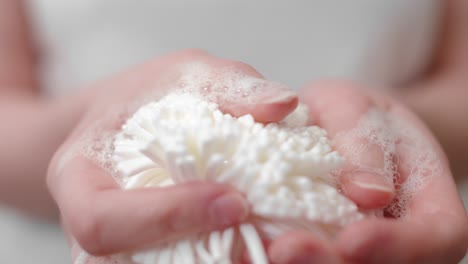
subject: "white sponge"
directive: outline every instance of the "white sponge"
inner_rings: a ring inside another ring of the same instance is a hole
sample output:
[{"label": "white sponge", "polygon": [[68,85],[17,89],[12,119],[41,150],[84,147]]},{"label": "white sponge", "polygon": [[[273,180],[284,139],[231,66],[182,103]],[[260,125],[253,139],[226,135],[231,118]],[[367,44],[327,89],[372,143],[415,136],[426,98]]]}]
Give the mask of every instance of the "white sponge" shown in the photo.
[{"label": "white sponge", "polygon": [[325,130],[315,126],[306,126],[307,109],[301,105],[296,111],[279,123],[266,125],[255,122],[252,116],[248,115],[237,118],[221,112],[217,105],[192,94],[172,93],[158,101],[143,106],[127,121],[115,138],[113,158],[123,189],[173,185],[191,179],[209,180],[231,184],[244,193],[252,207],[252,216],[243,224],[223,230],[186,238],[149,250],[134,253],[131,258],[134,263],[143,264],[184,263],[234,263],[240,259],[244,249],[248,251],[252,264],[268,263],[261,240],[272,239],[286,231],[294,229],[317,230],[332,232],[362,217],[356,205],[338,192],[330,172],[342,166],[344,159],[331,148]]}]

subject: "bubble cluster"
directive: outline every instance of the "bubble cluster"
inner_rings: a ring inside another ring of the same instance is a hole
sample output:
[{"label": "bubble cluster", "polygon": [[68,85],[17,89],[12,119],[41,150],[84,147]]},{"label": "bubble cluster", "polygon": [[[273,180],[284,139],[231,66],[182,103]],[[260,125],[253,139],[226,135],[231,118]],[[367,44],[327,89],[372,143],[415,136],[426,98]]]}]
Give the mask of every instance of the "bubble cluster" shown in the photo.
[{"label": "bubble cluster", "polygon": [[[403,217],[407,214],[408,204],[416,192],[435,175],[441,171],[441,164],[430,142],[426,142],[425,137],[415,125],[394,114],[374,108],[369,110],[360,120],[355,127],[347,131],[342,132],[336,136],[335,142],[339,142],[342,153],[346,158],[350,167],[357,170],[363,170],[371,172],[378,177],[382,177],[388,182],[394,184],[396,192],[395,200],[384,210],[394,217]],[[369,166],[369,160],[374,162]]]},{"label": "bubble cluster", "polygon": [[264,79],[258,76],[247,74],[245,70],[238,67],[211,67],[203,63],[198,62],[194,62],[180,66],[181,76],[175,90],[187,93],[197,94],[202,96],[207,100],[219,103],[222,107],[227,107],[240,102],[244,105],[251,105],[268,100],[273,100],[276,95],[270,92],[272,87],[281,88],[285,90],[289,90],[287,87],[281,84]]},{"label": "bubble cluster", "polygon": [[114,165],[111,159],[114,147],[113,146],[113,140],[118,131],[117,129],[111,129],[102,127],[99,121],[96,121],[90,125],[88,129],[75,140],[66,150],[59,159],[56,169],[57,173],[60,173],[63,167],[67,165],[67,163],[76,157],[83,157],[88,159],[112,176],[116,176]]},{"label": "bubble cluster", "polygon": [[[353,129],[339,133],[334,139],[334,142],[341,142],[336,144],[341,144],[340,149],[346,157],[347,161],[352,167],[356,169],[369,171],[384,178],[389,182],[393,182],[394,175],[397,175],[397,162],[396,146],[395,142],[397,137],[394,130],[389,127],[389,116],[383,111],[376,109],[371,109],[368,113],[364,115]],[[381,164],[375,164],[376,161]]]},{"label": "bubble cluster", "polygon": [[416,193],[422,188],[434,177],[438,175],[442,172],[443,165],[434,148],[431,142],[428,142],[427,137],[413,124],[395,115],[389,115],[391,127],[396,133],[398,141],[397,144],[398,152],[405,157],[399,159],[398,165],[400,173],[395,179],[396,189],[397,192],[395,201],[391,205],[386,208],[387,212],[396,217],[404,217],[409,211],[409,204]]}]

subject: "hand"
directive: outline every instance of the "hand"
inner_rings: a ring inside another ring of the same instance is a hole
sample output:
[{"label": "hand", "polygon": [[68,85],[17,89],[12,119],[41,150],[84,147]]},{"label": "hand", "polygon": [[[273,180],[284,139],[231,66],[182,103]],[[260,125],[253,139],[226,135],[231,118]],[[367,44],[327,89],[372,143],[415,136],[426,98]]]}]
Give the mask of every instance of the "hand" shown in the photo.
[{"label": "hand", "polygon": [[453,263],[457,263],[465,255],[468,245],[468,222],[466,212],[460,199],[444,154],[435,139],[418,118],[398,103],[387,97],[357,88],[347,83],[325,82],[307,86],[302,90],[301,99],[311,108],[311,115],[316,124],[326,129],[334,141],[337,149],[349,162],[345,169],[339,173],[343,193],[352,199],[364,209],[383,211],[386,218],[371,218],[360,221],[345,228],[331,241],[301,232],[291,232],[272,242],[269,248],[269,254],[274,263]]},{"label": "hand", "polygon": [[222,110],[236,116],[251,113],[258,121],[269,122],[279,121],[292,111],[297,104],[297,95],[279,84],[264,80],[262,76],[248,65],[220,59],[198,51],[185,51],[166,56],[149,62],[130,71],[99,83],[82,97],[89,102],[89,108],[75,130],[55,155],[50,167],[47,180],[49,188],[61,211],[64,228],[74,246],[75,258],[80,248],[94,255],[105,255],[145,247],[165,240],[200,232],[227,227],[242,221],[248,215],[248,207],[242,195],[230,187],[215,183],[190,182],[160,189],[151,188],[128,190],[123,191],[106,168],[106,157],[102,158],[98,155],[106,155],[105,144],[112,139],[112,131],[119,129],[126,117],[145,101],[155,100],[165,93],[173,89],[199,89],[204,96],[219,103]]}]

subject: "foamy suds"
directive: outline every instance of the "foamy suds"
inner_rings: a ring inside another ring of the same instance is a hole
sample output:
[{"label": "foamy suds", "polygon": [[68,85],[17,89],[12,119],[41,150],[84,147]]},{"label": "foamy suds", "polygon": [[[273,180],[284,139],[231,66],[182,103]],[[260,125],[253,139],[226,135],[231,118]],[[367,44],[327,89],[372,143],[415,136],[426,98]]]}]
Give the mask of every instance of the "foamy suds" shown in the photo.
[{"label": "foamy suds", "polygon": [[88,253],[84,251],[81,251],[75,260],[74,264],[86,264],[88,262],[89,258],[90,258]]},{"label": "foamy suds", "polygon": [[[349,131],[339,133],[334,139],[335,144],[340,144],[340,149],[353,169],[372,172],[385,178],[388,182],[392,182],[395,174],[397,173],[397,168],[395,163],[396,149],[396,136],[394,131],[388,127],[389,119],[388,115],[384,112],[376,109],[372,109],[359,121],[356,127]],[[376,159],[381,160],[382,164],[377,168],[373,161]],[[378,158],[374,155],[369,156],[369,153],[380,154]]]},{"label": "foamy suds", "polygon": [[309,111],[308,107],[304,104],[300,103],[292,113],[287,116],[282,120],[279,123],[280,125],[288,127],[298,127],[305,126],[309,124]]},{"label": "foamy suds", "polygon": [[385,210],[394,216],[403,217],[408,213],[409,208],[409,204],[413,196],[417,192],[428,182],[435,176],[441,173],[443,165],[434,148],[432,143],[427,140],[427,136],[423,135],[415,125],[394,115],[390,115],[391,126],[398,136],[399,141],[397,147],[399,153],[404,153],[405,157],[399,160],[400,171],[405,171],[408,175],[396,175],[401,177],[395,179],[397,194],[395,201],[390,205]]},{"label": "foamy suds", "polygon": [[247,74],[244,70],[233,67],[226,67],[214,68],[202,63],[191,63],[180,66],[182,74],[176,89],[186,93],[191,93],[201,95],[207,100],[218,103],[220,106],[228,107],[233,104],[237,104],[241,101],[243,105],[251,105],[259,103],[265,100],[272,100],[276,94],[270,94],[271,87],[282,88],[285,90],[290,90],[284,85]]},{"label": "foamy suds", "polygon": [[[277,94],[270,95],[269,90],[274,86],[288,89],[284,85],[247,74],[244,70],[234,67],[213,67],[201,62],[191,62],[178,65],[176,68],[177,76],[180,76],[177,80],[173,81],[169,87],[163,82],[155,82],[154,87],[158,89],[146,91],[144,95],[130,100],[124,105],[116,106],[107,110],[108,114],[93,122],[90,127],[62,156],[57,167],[58,172],[68,161],[77,156],[82,156],[94,161],[100,167],[118,180],[120,180],[119,175],[116,173],[110,158],[113,152],[113,139],[120,129],[120,125],[139,108],[149,102],[158,100],[169,92],[178,92],[189,93],[201,96],[209,101],[216,102],[224,107],[240,102],[244,105],[254,104],[266,100],[272,100]],[[115,128],[103,127],[102,120],[107,124],[111,123],[115,124]],[[302,122],[305,117],[301,117],[300,120],[291,120],[287,122]]]},{"label": "foamy suds", "polygon": [[118,132],[117,130],[103,129],[97,121],[93,126],[77,139],[77,141],[67,149],[59,160],[56,169],[60,174],[64,166],[75,157],[83,157],[92,161],[103,170],[113,176],[116,176],[115,169],[113,164],[110,158],[113,152],[113,141],[115,136]]},{"label": "foamy suds", "polygon": [[[393,114],[376,109],[371,109],[358,123],[356,127],[348,131],[342,132],[335,137],[334,143],[338,145],[342,155],[347,159],[351,169],[372,172],[378,177],[382,177],[388,181],[394,183],[396,191],[396,199],[384,210],[395,217],[404,217],[408,212],[408,205],[411,199],[420,188],[435,175],[439,174],[442,165],[431,145],[413,124],[408,122]],[[375,166],[375,159],[383,161],[379,166]]]}]

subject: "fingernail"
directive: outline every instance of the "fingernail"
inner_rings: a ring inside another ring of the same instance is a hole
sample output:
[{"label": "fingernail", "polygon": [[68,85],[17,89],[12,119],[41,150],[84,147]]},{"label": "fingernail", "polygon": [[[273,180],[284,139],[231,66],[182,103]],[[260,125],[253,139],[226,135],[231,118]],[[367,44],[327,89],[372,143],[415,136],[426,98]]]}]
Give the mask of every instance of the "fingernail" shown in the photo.
[{"label": "fingernail", "polygon": [[293,91],[290,91],[286,90],[284,91],[276,92],[268,97],[260,101],[262,103],[276,103],[287,102],[297,97],[297,93]]},{"label": "fingernail", "polygon": [[364,189],[380,191],[385,192],[393,192],[393,185],[390,183],[388,181],[384,176],[377,173],[372,172],[368,172],[360,171],[359,172],[355,172],[350,175],[349,180],[355,185],[359,187]]},{"label": "fingernail", "polygon": [[212,203],[210,209],[210,216],[212,221],[216,226],[221,227],[226,227],[231,225],[236,224],[246,219],[249,212],[249,206],[245,198],[240,194],[236,192],[229,192],[215,199]]},{"label": "fingernail", "polygon": [[282,84],[270,81],[262,80],[262,82],[255,85],[255,89],[252,92],[253,99],[258,103],[264,103],[262,104],[273,103],[278,103],[290,101],[298,96],[297,92],[294,91]]},{"label": "fingernail", "polygon": [[267,104],[287,102],[292,100],[298,96],[296,92],[289,90],[283,89],[285,90],[279,90],[272,89],[272,91],[267,95],[260,98],[259,99],[259,103]]},{"label": "fingernail", "polygon": [[365,189],[376,190],[386,192],[392,192],[392,189],[387,186],[371,183],[362,182],[358,181],[353,181],[354,184],[360,187]]}]

